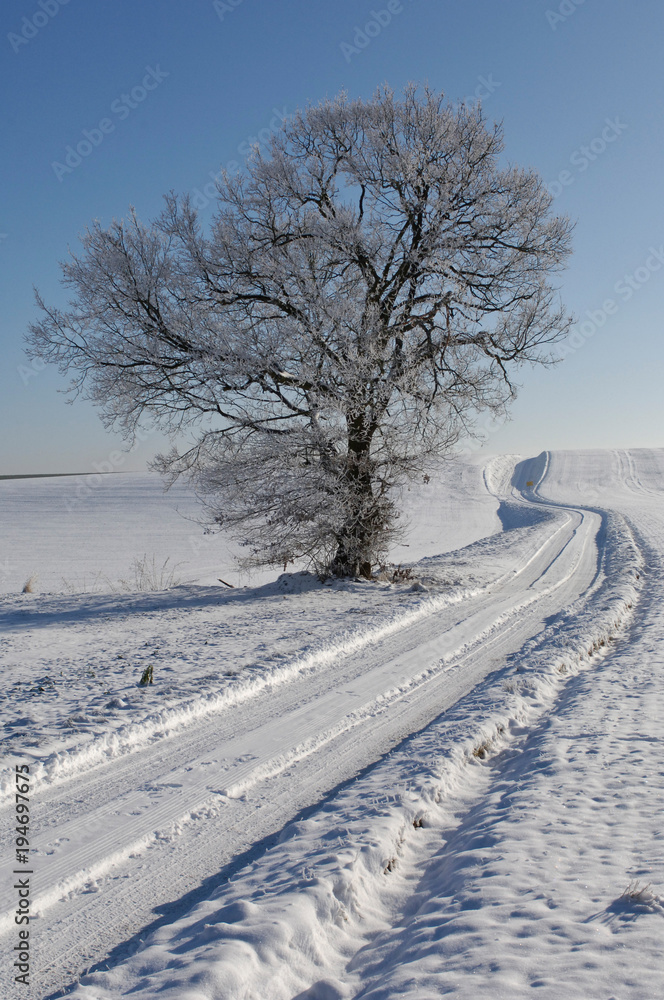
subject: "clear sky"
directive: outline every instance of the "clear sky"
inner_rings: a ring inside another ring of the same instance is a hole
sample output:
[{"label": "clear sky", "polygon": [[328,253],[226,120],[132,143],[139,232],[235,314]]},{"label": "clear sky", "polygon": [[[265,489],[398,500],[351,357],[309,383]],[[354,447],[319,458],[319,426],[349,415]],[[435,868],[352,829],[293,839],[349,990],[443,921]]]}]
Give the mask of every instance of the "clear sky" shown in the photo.
[{"label": "clear sky", "polygon": [[[662,302],[664,287],[664,74],[662,68],[664,5],[656,0],[344,0],[3,0],[0,10],[0,71],[3,99],[0,229],[2,367],[0,371],[2,435],[0,474],[93,470],[123,446],[119,438],[106,432],[89,403],[65,405],[64,382],[54,370],[37,370],[25,360],[21,337],[36,313],[31,290],[35,284],[50,303],[64,305],[58,263],[92,218],[107,223],[134,205],[145,220],[159,212],[165,191],[200,192],[198,204],[206,202],[205,186],[222,165],[242,160],[250,142],[268,136],[270,125],[299,107],[346,89],[350,95],[368,97],[383,82],[398,90],[409,81],[425,81],[454,100],[480,95],[488,118],[503,120],[507,159],[539,170],[556,196],[555,207],[575,219],[575,252],[562,281],[563,297],[580,322],[571,350],[555,369],[522,371],[522,390],[507,425],[487,435],[486,450],[535,454],[546,448],[664,446],[664,361]],[[163,443],[153,435],[113,465],[125,469],[140,469]]]}]

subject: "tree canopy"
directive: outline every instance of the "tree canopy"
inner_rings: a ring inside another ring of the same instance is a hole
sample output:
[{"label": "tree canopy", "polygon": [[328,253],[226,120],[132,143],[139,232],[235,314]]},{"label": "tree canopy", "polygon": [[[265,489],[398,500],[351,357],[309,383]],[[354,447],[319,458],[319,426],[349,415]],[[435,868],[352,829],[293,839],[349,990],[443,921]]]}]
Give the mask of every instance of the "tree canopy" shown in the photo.
[{"label": "tree canopy", "polygon": [[479,106],[449,105],[440,94],[410,86],[399,99],[385,87],[367,101],[340,96],[306,108],[285,121],[266,152],[256,147],[242,172],[219,180],[217,212],[209,226],[203,226],[189,199],[168,194],[162,215],[147,226],[134,214],[105,228],[95,222],[82,238],[82,251],[62,264],[64,284],[74,292],[67,311],[47,307],[38,296],[43,317],[30,328],[31,351],[72,376],[72,388],[100,406],[103,420],[131,437],[147,415],[177,440],[189,432],[192,446],[160,456],[156,466],[169,477],[191,474],[205,503],[210,522],[233,529],[247,543],[250,562],[280,564],[304,557],[334,573],[369,576],[398,524],[397,488],[450,448],[481,411],[502,412],[514,395],[513,371],[523,363],[548,363],[548,346],[567,332],[570,323],[551,282],[570,252],[570,222],[551,213],[552,197],[535,171],[501,165],[501,126],[488,124]]}]

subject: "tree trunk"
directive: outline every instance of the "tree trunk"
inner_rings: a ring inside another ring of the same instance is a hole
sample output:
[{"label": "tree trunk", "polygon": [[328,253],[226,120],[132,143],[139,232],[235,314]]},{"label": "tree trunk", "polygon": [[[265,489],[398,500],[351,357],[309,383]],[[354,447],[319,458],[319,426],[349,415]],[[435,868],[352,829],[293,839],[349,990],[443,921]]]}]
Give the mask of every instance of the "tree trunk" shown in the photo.
[{"label": "tree trunk", "polygon": [[368,547],[362,547],[362,541],[356,537],[344,536],[340,541],[330,569],[335,576],[371,579],[373,562]]},{"label": "tree trunk", "polygon": [[380,516],[373,490],[370,455],[370,443],[364,435],[359,439],[349,439],[347,463],[344,475],[343,487],[345,494],[346,521],[338,538],[338,546],[331,568],[334,575],[370,578],[376,554],[375,548],[376,534]]}]

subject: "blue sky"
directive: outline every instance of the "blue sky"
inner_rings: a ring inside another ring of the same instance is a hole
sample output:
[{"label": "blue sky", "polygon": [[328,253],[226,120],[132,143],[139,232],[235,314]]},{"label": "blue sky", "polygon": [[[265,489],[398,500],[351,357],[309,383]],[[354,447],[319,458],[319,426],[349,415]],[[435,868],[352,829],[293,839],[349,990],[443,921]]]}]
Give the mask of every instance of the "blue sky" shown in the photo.
[{"label": "blue sky", "polygon": [[[122,441],[104,430],[93,407],[81,401],[67,407],[58,372],[32,367],[23,354],[22,336],[36,314],[31,291],[35,284],[52,304],[65,304],[57,265],[92,218],[107,223],[134,205],[143,219],[156,215],[166,191],[200,192],[199,205],[206,201],[205,186],[222,165],[241,160],[249,142],[269,135],[270,124],[299,107],[345,90],[367,98],[383,82],[398,90],[409,81],[425,81],[454,100],[480,94],[487,117],[503,121],[507,160],[538,169],[556,195],[555,208],[576,220],[575,252],[562,281],[563,297],[580,322],[565,359],[555,369],[524,370],[509,424],[487,430],[485,450],[535,454],[545,448],[664,446],[664,356],[661,301],[664,288],[664,199],[662,195],[664,76],[661,71],[664,7],[658,0],[630,4],[616,0],[388,0],[334,0],[140,0],[3,0],[0,16],[3,140],[0,222],[1,326],[1,473],[82,472],[104,467],[139,469],[164,443],[154,434],[120,457]],[[66,157],[81,142],[88,155]]]}]

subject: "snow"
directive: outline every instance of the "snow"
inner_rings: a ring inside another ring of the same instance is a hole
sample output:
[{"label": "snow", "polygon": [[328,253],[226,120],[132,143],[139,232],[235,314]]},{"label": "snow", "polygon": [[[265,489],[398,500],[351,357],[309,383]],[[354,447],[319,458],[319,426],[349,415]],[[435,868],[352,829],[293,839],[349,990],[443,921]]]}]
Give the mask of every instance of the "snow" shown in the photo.
[{"label": "snow", "polygon": [[[28,578],[36,575],[38,593],[108,592],[122,588],[122,579],[132,588],[134,581],[133,560],[144,557],[160,571],[168,558],[167,575],[172,569],[178,582],[219,585],[219,577],[234,585],[267,583],[274,578],[274,571],[238,572],[235,558],[243,549],[222,533],[205,534],[199,522],[202,508],[188,485],[181,481],[165,493],[159,476],[128,473],[0,479],[0,593],[19,594]],[[392,558],[397,562],[413,561],[431,553],[431,538],[436,538],[436,553],[457,549],[499,529],[495,502],[482,488],[482,460],[443,462],[435,479],[403,491],[404,525],[410,524],[406,544],[396,545]]]},{"label": "snow", "polygon": [[227,572],[237,581],[232,557],[237,549],[223,535],[206,535],[194,519],[199,514],[195,498],[185,485],[177,485],[165,494],[158,476],[126,473],[0,480],[0,524],[3,532],[0,554],[0,593],[19,593],[29,576],[37,576],[37,591],[62,593],[105,592],[121,588],[121,580],[134,584],[132,563],[145,555],[160,571],[167,558],[177,580],[190,581],[214,572],[221,577]]},{"label": "snow", "polygon": [[[3,604],[5,693],[3,720],[12,755],[31,762],[36,817],[32,863],[38,878],[32,927],[34,996],[47,996],[81,977],[72,995],[83,1000],[130,996],[183,1000],[269,1000],[459,996],[570,998],[652,998],[664,995],[664,965],[660,946],[664,888],[661,716],[664,565],[664,449],[626,452],[553,452],[529,460],[510,455],[448,468],[411,497],[409,547],[412,577],[397,583],[322,583],[301,572],[233,591],[211,585],[192,559],[189,583],[160,593],[10,594]],[[29,554],[16,496],[32,497],[48,527],[47,489],[68,490],[64,480],[0,483],[17,505],[9,522]],[[109,578],[124,559],[107,539],[108,554],[95,557]],[[177,533],[169,526],[169,537],[153,543],[158,556],[177,555]],[[4,954],[13,934],[10,907],[0,917]],[[155,686],[141,689],[136,681],[147,662],[154,662]],[[157,493],[134,479],[156,518]],[[9,858],[13,832],[4,822],[2,858]],[[134,552],[150,551],[137,527]],[[8,979],[3,996],[25,996]],[[467,510],[468,522],[458,530],[450,522]],[[129,480],[120,489],[134,510]]]}]

